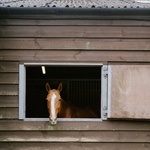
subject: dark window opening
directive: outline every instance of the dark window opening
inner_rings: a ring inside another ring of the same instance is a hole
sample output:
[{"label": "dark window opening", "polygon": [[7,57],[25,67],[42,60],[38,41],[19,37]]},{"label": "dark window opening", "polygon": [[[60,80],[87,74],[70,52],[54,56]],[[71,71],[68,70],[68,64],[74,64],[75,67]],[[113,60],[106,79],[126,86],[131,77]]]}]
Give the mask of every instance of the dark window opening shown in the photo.
[{"label": "dark window opening", "polygon": [[101,66],[45,66],[46,70],[46,74],[42,74],[41,66],[26,66],[26,118],[48,118],[47,104],[46,100],[47,92],[45,88],[46,81],[50,84],[51,88],[57,88],[61,81],[63,85],[63,89],[61,93],[62,98],[67,102],[79,107],[89,107],[89,106],[95,110],[98,115],[99,119],[101,115]]}]

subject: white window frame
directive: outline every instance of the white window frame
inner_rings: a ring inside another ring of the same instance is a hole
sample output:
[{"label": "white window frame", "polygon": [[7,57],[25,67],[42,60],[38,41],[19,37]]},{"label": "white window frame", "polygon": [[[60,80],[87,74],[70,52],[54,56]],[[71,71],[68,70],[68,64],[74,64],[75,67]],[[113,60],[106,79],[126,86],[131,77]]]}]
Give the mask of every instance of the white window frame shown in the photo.
[{"label": "white window frame", "polygon": [[60,62],[56,62],[54,63],[23,63],[19,65],[19,119],[21,119],[25,121],[49,121],[49,118],[26,118],[26,107],[25,109],[26,103],[26,67],[29,66],[100,66],[101,68],[101,114],[100,118],[58,118],[58,121],[97,121],[95,122],[105,120],[107,119],[107,115],[108,101],[107,103],[108,95],[108,66],[101,63],[73,63],[63,62],[65,63]]}]

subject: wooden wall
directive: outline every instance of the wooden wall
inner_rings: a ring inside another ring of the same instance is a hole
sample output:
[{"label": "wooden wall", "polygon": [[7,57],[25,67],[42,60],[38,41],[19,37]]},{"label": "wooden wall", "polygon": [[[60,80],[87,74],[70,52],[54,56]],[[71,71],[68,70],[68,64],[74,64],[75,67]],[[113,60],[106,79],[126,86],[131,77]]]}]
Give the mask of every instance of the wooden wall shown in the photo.
[{"label": "wooden wall", "polygon": [[145,121],[140,122],[128,121],[114,121],[92,122],[59,122],[57,126],[52,126],[47,122],[25,122],[21,120],[18,120],[19,101],[18,97],[19,83],[19,72],[18,68],[20,63],[25,62],[53,62],[57,61],[64,62],[101,62],[105,64],[150,64],[150,23],[149,21],[137,19],[137,20],[128,19],[122,20],[118,19],[110,20],[112,19],[107,20],[103,19],[84,19],[86,20],[78,19],[48,19],[34,19],[0,19],[0,150],[10,149],[17,150],[23,149],[28,150],[34,149],[38,150],[51,149],[55,150],[62,149],[70,149],[74,150],[79,149],[84,149],[89,150],[93,149],[98,150],[127,150],[125,149],[132,150],[150,150],[150,123]]}]

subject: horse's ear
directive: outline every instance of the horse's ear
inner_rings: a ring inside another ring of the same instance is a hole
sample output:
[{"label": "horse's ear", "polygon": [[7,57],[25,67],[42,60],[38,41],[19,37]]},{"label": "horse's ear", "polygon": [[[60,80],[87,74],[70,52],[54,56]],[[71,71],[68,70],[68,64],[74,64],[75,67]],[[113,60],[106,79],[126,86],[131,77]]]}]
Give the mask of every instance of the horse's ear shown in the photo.
[{"label": "horse's ear", "polygon": [[47,81],[46,86],[46,90],[48,93],[50,89],[51,90],[49,83]]},{"label": "horse's ear", "polygon": [[62,83],[60,83],[58,87],[58,89],[61,93],[63,87]]}]

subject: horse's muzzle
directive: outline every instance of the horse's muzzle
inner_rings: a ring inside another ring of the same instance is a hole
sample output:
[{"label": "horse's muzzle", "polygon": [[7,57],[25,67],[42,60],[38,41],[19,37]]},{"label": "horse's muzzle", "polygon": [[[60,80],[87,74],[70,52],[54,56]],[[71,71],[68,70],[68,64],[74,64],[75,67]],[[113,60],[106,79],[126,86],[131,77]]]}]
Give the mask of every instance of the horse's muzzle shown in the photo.
[{"label": "horse's muzzle", "polygon": [[51,125],[56,125],[57,123],[57,119],[58,118],[54,119],[49,118]]}]

